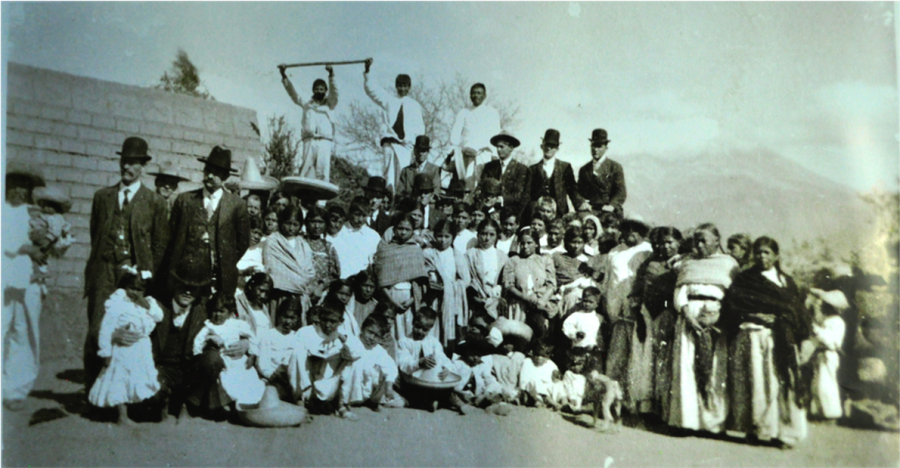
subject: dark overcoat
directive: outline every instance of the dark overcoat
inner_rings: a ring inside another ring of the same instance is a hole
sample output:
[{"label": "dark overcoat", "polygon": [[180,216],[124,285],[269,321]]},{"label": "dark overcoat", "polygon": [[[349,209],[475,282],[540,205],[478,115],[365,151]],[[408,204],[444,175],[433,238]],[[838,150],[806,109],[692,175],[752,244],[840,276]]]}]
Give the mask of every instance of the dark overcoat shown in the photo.
[{"label": "dark overcoat", "polygon": [[599,173],[594,172],[592,161],[579,168],[578,189],[580,196],[589,201],[593,207],[598,209],[605,205],[612,205],[620,207],[624,204],[627,196],[623,167],[617,162],[607,158],[601,163]]},{"label": "dark overcoat", "polygon": [[554,169],[549,180],[543,169],[543,160],[529,167],[531,175],[531,189],[530,200],[533,204],[542,196],[551,196],[557,203],[557,216],[562,216],[569,212],[567,197],[571,199],[573,205],[576,209],[582,203],[582,199],[578,192],[573,169],[569,163],[556,159],[554,163]]},{"label": "dark overcoat", "polygon": [[[501,165],[499,160],[494,160],[485,164],[481,177],[482,181],[488,178],[492,178],[500,181],[501,190],[501,194],[503,198],[504,207],[511,207],[519,215],[527,204],[529,200],[530,180],[531,174],[527,166],[511,159],[506,170],[501,176]],[[523,220],[519,220],[520,224]]]}]

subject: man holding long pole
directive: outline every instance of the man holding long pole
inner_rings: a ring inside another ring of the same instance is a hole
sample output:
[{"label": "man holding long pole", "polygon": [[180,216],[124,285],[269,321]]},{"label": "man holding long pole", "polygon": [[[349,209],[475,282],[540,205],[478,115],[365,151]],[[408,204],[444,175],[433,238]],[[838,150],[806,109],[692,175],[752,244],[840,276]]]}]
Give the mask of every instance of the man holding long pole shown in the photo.
[{"label": "man holding long pole", "polygon": [[301,137],[303,143],[301,155],[294,162],[294,168],[295,174],[305,177],[314,177],[321,180],[330,181],[331,160],[334,150],[334,143],[335,127],[331,114],[337,105],[338,97],[334,79],[334,73],[331,64],[325,67],[329,74],[328,83],[321,79],[314,80],[313,89],[313,94],[310,100],[306,101],[301,100],[285,72],[287,65],[279,65],[279,70],[282,77],[282,83],[293,102],[303,109],[303,115]]}]

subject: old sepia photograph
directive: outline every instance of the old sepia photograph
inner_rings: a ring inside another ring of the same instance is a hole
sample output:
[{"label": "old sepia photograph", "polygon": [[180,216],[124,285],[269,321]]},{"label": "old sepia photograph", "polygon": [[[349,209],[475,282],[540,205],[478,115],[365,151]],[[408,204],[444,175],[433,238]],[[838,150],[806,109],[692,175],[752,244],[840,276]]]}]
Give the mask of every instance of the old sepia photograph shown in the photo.
[{"label": "old sepia photograph", "polygon": [[898,62],[900,5],[888,2],[1,2],[0,143],[2,150],[2,381],[1,466],[498,466],[897,467],[900,463],[900,112]]}]

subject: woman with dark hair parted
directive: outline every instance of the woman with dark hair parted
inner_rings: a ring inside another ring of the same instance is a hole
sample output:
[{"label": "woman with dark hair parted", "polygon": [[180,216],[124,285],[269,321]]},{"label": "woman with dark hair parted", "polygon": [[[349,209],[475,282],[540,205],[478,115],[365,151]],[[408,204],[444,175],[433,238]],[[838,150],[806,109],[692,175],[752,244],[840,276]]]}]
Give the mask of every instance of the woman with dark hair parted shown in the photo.
[{"label": "woman with dark hair parted", "polygon": [[728,288],[739,271],[738,263],[730,256],[722,252],[718,229],[712,224],[706,223],[697,227],[693,234],[693,254],[675,265],[677,276],[673,301],[677,316],[671,355],[671,368],[672,384],[669,403],[663,410],[663,420],[673,427],[717,433],[722,432],[728,411],[726,386],[728,349],[725,335],[717,329],[722,301]]},{"label": "woman with dark hair parted", "polygon": [[723,306],[723,316],[720,324],[730,343],[729,387],[730,411],[727,428],[764,441],[775,439],[788,446],[792,446],[806,437],[806,415],[800,400],[807,392],[802,388],[798,365],[797,347],[809,334],[809,324],[803,313],[803,297],[793,279],[782,271],[779,262],[779,247],[776,241],[768,237],[760,237],[752,244],[753,266],[737,276],[728,291]]},{"label": "woman with dark hair parted", "polygon": [[277,311],[280,304],[286,297],[301,296],[305,302],[304,310],[308,309],[311,303],[310,298],[316,276],[311,247],[300,234],[303,221],[303,215],[300,207],[289,205],[279,212],[279,231],[274,233],[267,237],[263,256],[264,262],[273,282],[273,288],[270,294],[270,311]]}]

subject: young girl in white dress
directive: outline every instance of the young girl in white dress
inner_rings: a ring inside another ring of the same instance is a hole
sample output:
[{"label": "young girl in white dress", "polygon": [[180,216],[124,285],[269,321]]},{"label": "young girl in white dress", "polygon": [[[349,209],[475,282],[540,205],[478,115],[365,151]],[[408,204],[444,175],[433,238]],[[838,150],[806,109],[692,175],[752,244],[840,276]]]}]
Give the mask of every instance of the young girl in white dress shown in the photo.
[{"label": "young girl in white dress", "polygon": [[[119,424],[134,424],[127,416],[127,404],[140,402],[155,395],[160,389],[152,353],[152,345],[149,336],[155,327],[163,318],[163,312],[154,299],[144,297],[145,285],[144,280],[149,272],[138,272],[134,267],[126,266],[116,290],[105,303],[105,314],[101,323],[98,355],[106,360],[106,365],[91,388],[88,398],[91,404],[100,407],[118,407],[119,417]],[[140,334],[141,338],[130,346],[119,346],[113,343],[112,338],[114,331],[120,328]]]}]

